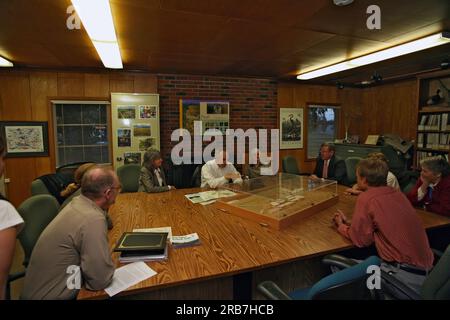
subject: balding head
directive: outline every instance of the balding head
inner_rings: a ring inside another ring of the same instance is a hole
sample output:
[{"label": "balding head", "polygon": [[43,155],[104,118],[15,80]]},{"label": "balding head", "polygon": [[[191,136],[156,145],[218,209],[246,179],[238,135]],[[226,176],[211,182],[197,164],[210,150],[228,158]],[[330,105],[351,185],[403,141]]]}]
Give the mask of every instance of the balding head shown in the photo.
[{"label": "balding head", "polygon": [[109,189],[114,188],[115,185],[119,185],[117,175],[110,169],[105,168],[97,166],[92,167],[83,176],[81,183],[81,193],[85,196],[93,200],[101,198],[106,190]]}]

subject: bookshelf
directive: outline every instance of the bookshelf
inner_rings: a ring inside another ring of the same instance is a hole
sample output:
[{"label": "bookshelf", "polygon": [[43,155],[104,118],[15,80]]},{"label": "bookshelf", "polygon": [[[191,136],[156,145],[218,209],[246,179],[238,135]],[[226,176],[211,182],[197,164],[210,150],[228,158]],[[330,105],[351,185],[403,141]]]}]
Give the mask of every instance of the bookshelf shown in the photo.
[{"label": "bookshelf", "polygon": [[[416,165],[425,157],[440,155],[444,156],[449,161],[450,147],[450,78],[450,72],[446,70],[427,74],[418,77],[418,85],[419,95],[416,143]],[[439,95],[443,98],[439,99],[435,98],[434,105],[430,105],[431,96],[438,96],[437,92],[438,88],[440,90]]]}]

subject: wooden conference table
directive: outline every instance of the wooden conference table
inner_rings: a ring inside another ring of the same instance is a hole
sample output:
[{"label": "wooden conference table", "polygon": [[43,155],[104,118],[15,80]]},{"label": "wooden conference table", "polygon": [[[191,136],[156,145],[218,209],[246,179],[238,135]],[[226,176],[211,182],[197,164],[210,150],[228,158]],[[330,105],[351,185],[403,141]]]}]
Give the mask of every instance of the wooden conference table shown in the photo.
[{"label": "wooden conference table", "polygon": [[[338,186],[339,200],[337,204],[280,231],[262,226],[256,222],[235,216],[219,210],[212,205],[191,204],[183,195],[200,191],[200,189],[183,189],[157,194],[136,193],[120,194],[110,212],[115,227],[109,232],[109,241],[111,252],[123,232],[139,228],[145,228],[171,226],[173,235],[184,235],[197,232],[201,240],[201,245],[176,249],[169,247],[169,257],[167,261],[148,262],[149,266],[156,271],[156,275],[118,294],[115,298],[154,299],[257,299],[261,297],[256,289],[258,283],[265,280],[274,280],[284,289],[288,290],[312,284],[325,275],[327,271],[319,261],[324,255],[353,247],[351,242],[342,237],[333,227],[332,218],[338,208],[351,217],[357,197],[344,194],[345,187]],[[417,209],[424,226],[428,229],[450,224],[450,219]],[[109,297],[104,291],[90,291],[81,288],[77,299],[104,299]],[[118,260],[118,253],[112,253],[113,260],[117,268],[121,266]]]}]

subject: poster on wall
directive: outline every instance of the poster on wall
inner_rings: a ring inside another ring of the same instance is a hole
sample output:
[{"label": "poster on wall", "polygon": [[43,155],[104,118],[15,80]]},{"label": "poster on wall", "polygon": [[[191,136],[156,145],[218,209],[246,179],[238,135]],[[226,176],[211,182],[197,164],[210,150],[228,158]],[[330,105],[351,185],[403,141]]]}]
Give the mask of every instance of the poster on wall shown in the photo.
[{"label": "poster on wall", "polygon": [[292,149],[303,148],[303,108],[280,108],[279,126],[280,130],[280,149]]},{"label": "poster on wall", "polygon": [[202,121],[202,133],[209,129],[215,129],[220,130],[224,135],[229,126],[229,115],[230,107],[229,102],[223,101],[211,101],[189,100],[180,100],[180,127],[188,130],[192,135],[194,131],[194,121]]},{"label": "poster on wall", "polygon": [[113,164],[115,169],[125,164],[141,164],[144,153],[150,149],[160,150],[160,134],[159,111],[159,95],[155,94],[143,93],[141,94],[111,93],[111,111],[113,142]]}]

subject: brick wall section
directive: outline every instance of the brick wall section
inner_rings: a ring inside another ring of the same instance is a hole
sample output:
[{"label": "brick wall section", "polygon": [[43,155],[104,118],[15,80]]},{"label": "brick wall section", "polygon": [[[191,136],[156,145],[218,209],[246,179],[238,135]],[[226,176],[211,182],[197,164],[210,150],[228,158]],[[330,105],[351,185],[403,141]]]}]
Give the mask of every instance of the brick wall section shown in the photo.
[{"label": "brick wall section", "polygon": [[277,128],[277,82],[273,79],[240,78],[232,77],[181,75],[164,75],[158,75],[158,92],[160,96],[160,119],[161,141],[161,152],[164,157],[169,156],[172,148],[177,142],[171,142],[170,138],[173,130],[179,128],[179,99],[187,99],[225,101],[230,102],[230,129],[241,129],[246,130],[250,128],[261,129],[272,129]]}]

